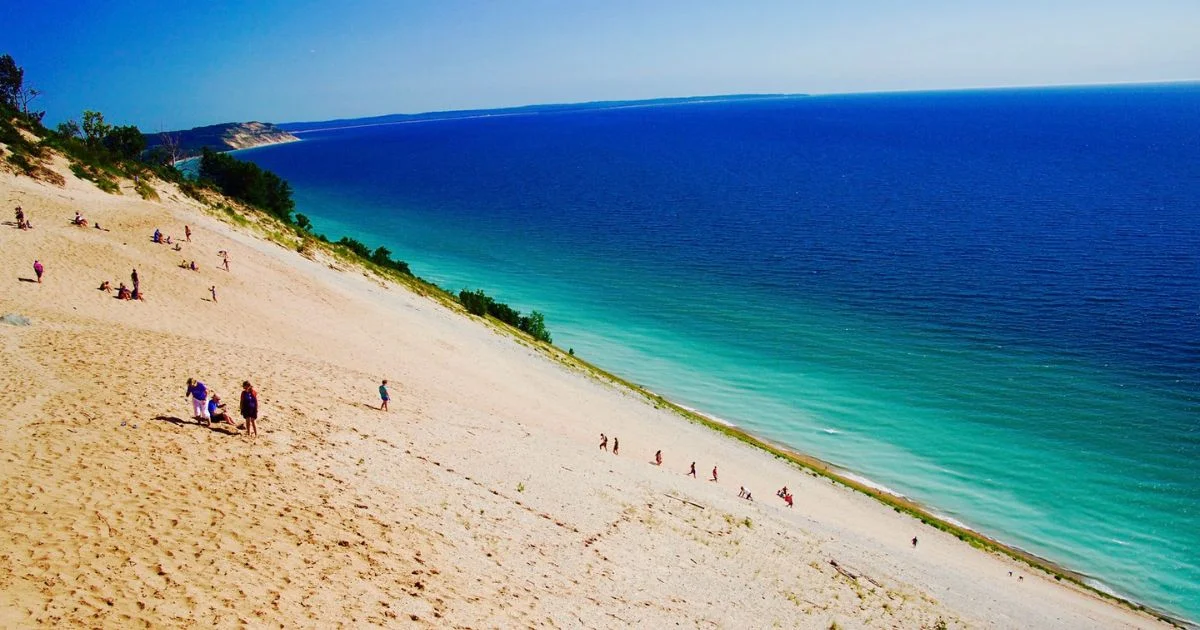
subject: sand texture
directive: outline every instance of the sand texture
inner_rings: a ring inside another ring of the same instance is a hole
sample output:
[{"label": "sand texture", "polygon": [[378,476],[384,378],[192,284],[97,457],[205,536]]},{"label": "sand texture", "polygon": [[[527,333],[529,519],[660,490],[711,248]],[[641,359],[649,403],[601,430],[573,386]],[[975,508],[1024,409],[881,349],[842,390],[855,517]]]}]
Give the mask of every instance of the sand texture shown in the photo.
[{"label": "sand texture", "polygon": [[[1038,628],[1155,627],[1165,624],[996,555],[980,551],[863,496],[691,422],[449,307],[327,257],[305,258],[158,183],[159,201],[143,201],[127,181],[117,196],[74,178],[60,161],[65,188],[1,172],[0,313],[25,316],[30,326],[0,324],[0,502],[0,626],[175,627],[531,627],[906,628],[961,627]],[[251,380],[260,395],[259,439],[194,423],[183,391],[188,377],[197,377],[225,399],[235,416],[241,381]],[[96,289],[102,280],[128,283],[135,267],[147,300],[128,303]],[[185,223],[194,233],[179,253],[150,241],[155,228],[182,240]],[[391,410],[381,413],[376,389],[383,377],[391,381]],[[620,456],[598,450],[601,431],[620,440]],[[36,228],[17,231],[11,214],[21,204]],[[76,209],[109,231],[71,226]],[[791,511],[773,493],[785,484],[796,493]],[[43,283],[30,282],[35,257],[47,268]],[[218,250],[229,250],[231,271],[219,269]],[[181,258],[199,263],[198,272],[178,268]],[[738,498],[739,485],[754,492],[754,502]],[[685,475],[694,460],[699,480]],[[717,464],[721,481],[707,480]],[[651,464],[659,448],[665,465]]]}]

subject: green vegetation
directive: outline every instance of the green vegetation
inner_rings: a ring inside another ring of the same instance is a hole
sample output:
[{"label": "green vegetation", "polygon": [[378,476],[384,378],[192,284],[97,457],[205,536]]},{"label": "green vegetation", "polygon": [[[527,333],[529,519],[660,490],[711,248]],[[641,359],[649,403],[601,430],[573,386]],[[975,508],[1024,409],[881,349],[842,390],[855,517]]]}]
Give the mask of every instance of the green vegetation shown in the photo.
[{"label": "green vegetation", "polygon": [[459,294],[459,301],[471,314],[481,316],[491,316],[502,322],[527,334],[537,340],[548,344],[553,342],[550,333],[545,326],[543,314],[537,311],[532,311],[528,316],[524,316],[517,310],[504,303],[495,301],[481,290],[470,291],[463,289]]},{"label": "green vegetation", "polygon": [[206,148],[202,152],[198,177],[203,181],[211,182],[223,194],[258,208],[288,224],[295,225],[292,215],[294,207],[290,185],[275,174],[252,163],[239,160],[227,154],[214,152]]}]

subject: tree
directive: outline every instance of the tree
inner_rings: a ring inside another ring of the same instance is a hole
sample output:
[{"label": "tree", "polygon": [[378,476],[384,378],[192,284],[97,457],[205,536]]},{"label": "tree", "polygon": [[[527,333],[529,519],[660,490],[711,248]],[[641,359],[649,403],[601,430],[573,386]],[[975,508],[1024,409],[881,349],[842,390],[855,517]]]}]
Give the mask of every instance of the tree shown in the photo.
[{"label": "tree", "polygon": [[111,127],[104,122],[104,118],[102,113],[90,110],[84,110],[82,130],[83,128],[85,142],[93,148],[98,146],[108,134]]},{"label": "tree", "polygon": [[170,160],[170,165],[175,166],[183,157],[180,134],[176,133],[160,132],[161,147]]},{"label": "tree", "polygon": [[23,76],[24,70],[16,65],[15,61],[8,53],[0,57],[0,104],[10,109],[17,110],[20,104],[23,87]]},{"label": "tree", "polygon": [[82,131],[80,125],[75,120],[71,119],[72,120],[65,121],[59,124],[56,129],[59,134],[65,138],[72,139],[81,137]]},{"label": "tree", "polygon": [[145,148],[145,137],[135,125],[124,126],[110,127],[108,132],[104,137],[103,142],[104,146],[117,156],[124,159],[136,159]]},{"label": "tree", "polygon": [[[28,116],[30,115],[28,104],[42,94],[42,92],[34,88],[28,88],[22,87],[19,92],[19,96],[21,101],[21,109],[24,114]],[[35,111],[34,117],[41,119],[40,118]]]},{"label": "tree", "polygon": [[295,216],[295,222],[298,227],[302,230],[306,232],[311,232],[313,227],[310,220],[307,216],[303,214],[297,213]]}]

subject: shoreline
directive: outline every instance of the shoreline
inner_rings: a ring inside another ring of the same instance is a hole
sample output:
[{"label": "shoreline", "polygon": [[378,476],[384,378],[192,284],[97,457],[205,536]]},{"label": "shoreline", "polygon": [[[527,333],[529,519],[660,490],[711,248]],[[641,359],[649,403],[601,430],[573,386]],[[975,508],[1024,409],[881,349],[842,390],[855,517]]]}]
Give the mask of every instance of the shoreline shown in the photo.
[{"label": "shoreline", "polygon": [[853,471],[790,447],[755,435],[733,423],[677,403],[662,395],[635,384],[551,345],[560,358],[574,362],[593,377],[625,388],[657,404],[663,404],[683,418],[784,460],[802,470],[807,470],[918,519],[922,524],[950,534],[980,550],[1001,553],[1032,568],[1046,572],[1057,580],[1067,580],[1079,587],[1132,610],[1147,613],[1162,621],[1178,627],[1200,627],[1200,624],[1120,594],[1109,585],[1096,577],[1073,570],[1066,566],[978,531],[954,519],[938,515],[934,509]]}]

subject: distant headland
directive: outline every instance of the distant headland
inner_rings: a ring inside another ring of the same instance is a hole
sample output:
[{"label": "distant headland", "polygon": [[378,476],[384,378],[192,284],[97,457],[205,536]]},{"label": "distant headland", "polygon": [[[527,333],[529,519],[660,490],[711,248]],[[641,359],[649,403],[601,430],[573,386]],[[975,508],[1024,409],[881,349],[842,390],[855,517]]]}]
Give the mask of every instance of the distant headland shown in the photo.
[{"label": "distant headland", "polygon": [[245,149],[261,146],[299,141],[296,136],[274,124],[255,121],[249,122],[234,122],[198,127],[186,130],[171,131],[154,134],[144,134],[147,150],[161,146],[169,150],[176,149],[181,158],[198,155],[205,148],[218,152]]}]

